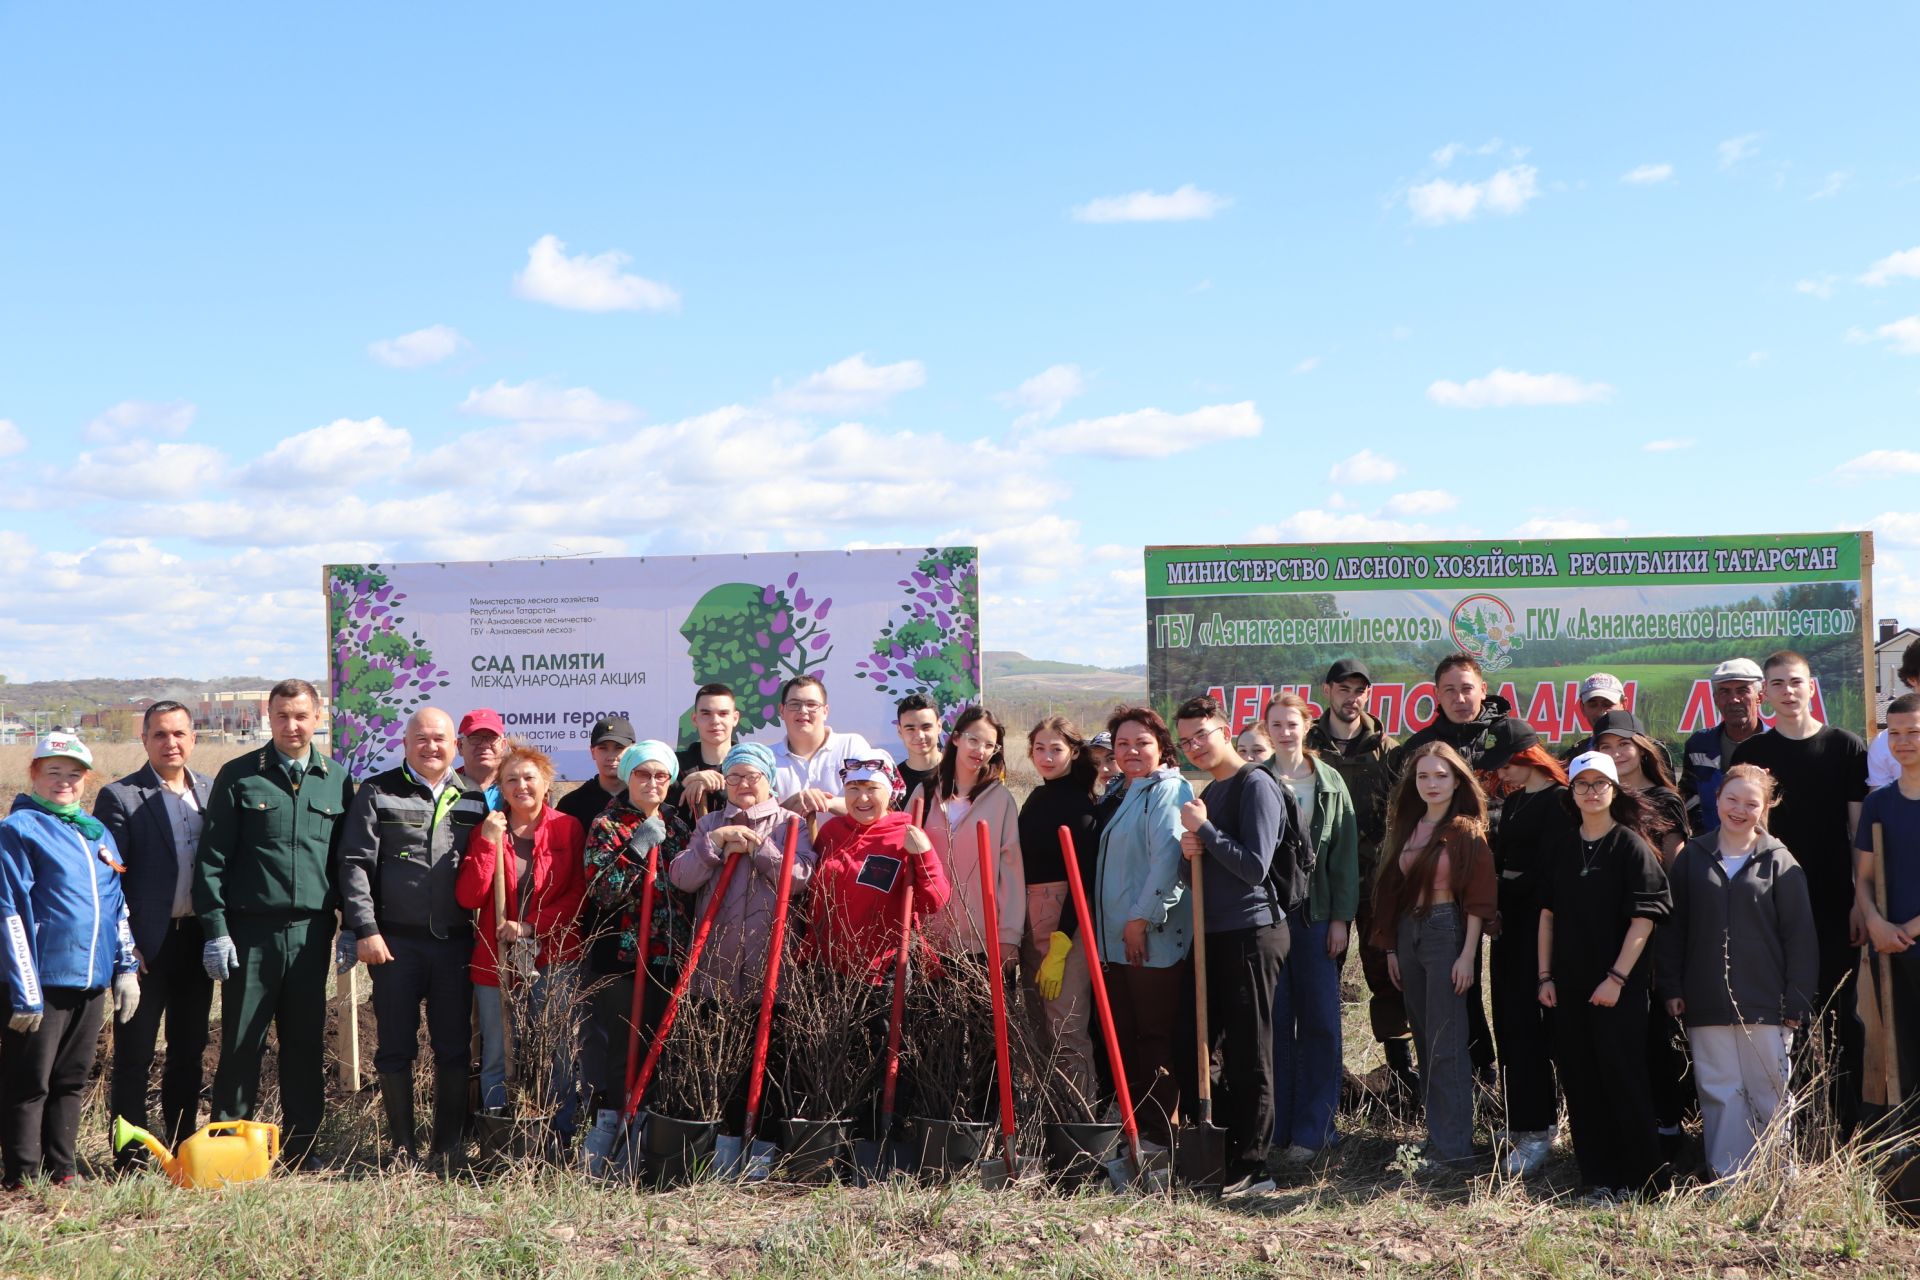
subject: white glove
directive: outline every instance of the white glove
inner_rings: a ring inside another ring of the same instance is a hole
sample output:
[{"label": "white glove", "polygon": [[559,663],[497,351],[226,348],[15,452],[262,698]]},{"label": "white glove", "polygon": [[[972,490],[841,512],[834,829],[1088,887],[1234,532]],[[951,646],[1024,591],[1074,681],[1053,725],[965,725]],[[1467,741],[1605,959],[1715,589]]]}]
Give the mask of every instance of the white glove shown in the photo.
[{"label": "white glove", "polygon": [[141,995],[139,980],[136,974],[130,972],[115,975],[111,988],[111,996],[116,1022],[124,1024],[130,1020],[139,1006]]},{"label": "white glove", "polygon": [[42,1023],[43,1014],[38,1012],[17,1012],[12,1014],[9,1023],[9,1028],[17,1033],[29,1034],[38,1031]]},{"label": "white glove", "polygon": [[225,981],[237,967],[237,950],[230,936],[223,935],[207,941],[203,947],[203,969],[211,980]]}]

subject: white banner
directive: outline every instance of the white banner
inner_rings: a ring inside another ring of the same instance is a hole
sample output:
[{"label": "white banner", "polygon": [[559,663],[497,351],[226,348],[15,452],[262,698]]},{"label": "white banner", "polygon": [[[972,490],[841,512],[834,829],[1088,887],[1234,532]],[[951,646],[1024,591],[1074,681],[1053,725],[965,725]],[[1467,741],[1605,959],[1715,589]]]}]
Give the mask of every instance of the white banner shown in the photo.
[{"label": "white banner", "polygon": [[500,711],[510,731],[550,752],[563,778],[592,777],[587,735],[602,716],[626,716],[640,736],[690,742],[693,692],[703,683],[728,683],[737,693],[743,737],[770,741],[781,733],[776,704],[780,683],[802,673],[820,678],[828,688],[832,728],[860,733],[898,757],[893,704],[909,692],[925,692],[948,720],[980,697],[977,550],[958,547],[710,556],[329,566],[326,571],[333,751],[359,778],[400,760],[404,722],[419,707],[437,705],[455,718],[479,706]]}]

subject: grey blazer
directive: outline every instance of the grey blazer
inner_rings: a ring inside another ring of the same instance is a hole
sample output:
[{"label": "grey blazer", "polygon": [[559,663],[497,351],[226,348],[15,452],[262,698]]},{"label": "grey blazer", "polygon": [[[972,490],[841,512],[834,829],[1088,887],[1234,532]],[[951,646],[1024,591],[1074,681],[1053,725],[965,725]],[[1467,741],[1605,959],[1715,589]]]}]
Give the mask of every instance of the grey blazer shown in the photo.
[{"label": "grey blazer", "polygon": [[[95,801],[94,814],[112,834],[126,868],[121,886],[129,908],[130,925],[136,947],[148,960],[157,955],[171,920],[178,872],[178,856],[173,827],[159,777],[150,764],[102,788]],[[208,776],[188,769],[190,783],[204,813],[213,780]]]}]

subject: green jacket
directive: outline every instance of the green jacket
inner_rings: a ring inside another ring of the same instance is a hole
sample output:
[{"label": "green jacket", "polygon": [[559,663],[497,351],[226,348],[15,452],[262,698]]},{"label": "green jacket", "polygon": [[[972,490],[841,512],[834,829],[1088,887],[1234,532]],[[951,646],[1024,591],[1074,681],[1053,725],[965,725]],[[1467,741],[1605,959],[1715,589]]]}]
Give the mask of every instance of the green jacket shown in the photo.
[{"label": "green jacket", "polygon": [[227,915],[288,916],[329,912],[338,906],[336,854],[354,784],[343,766],[314,751],[297,793],[288,779],[275,748],[270,744],[228,762],[218,772],[209,795],[205,827],[196,858],[193,886],[194,907],[209,939],[227,935]]},{"label": "green jacket", "polygon": [[1310,842],[1316,854],[1308,901],[1308,922],[1335,920],[1353,922],[1359,905],[1361,888],[1358,855],[1358,830],[1355,808],[1349,791],[1340,771],[1317,755],[1311,758],[1315,774],[1315,803],[1309,831]]}]

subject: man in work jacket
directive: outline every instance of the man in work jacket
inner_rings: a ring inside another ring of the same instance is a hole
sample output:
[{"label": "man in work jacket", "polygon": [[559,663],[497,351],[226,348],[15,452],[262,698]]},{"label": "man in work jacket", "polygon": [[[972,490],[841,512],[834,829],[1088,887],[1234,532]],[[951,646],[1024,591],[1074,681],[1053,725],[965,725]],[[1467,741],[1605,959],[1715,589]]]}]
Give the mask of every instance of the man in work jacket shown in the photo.
[{"label": "man in work jacket", "polygon": [[454,883],[471,834],[486,815],[483,792],[467,788],[452,768],[456,749],[454,723],[445,712],[429,707],[414,713],[405,727],[405,763],[368,779],[352,800],[340,846],[343,923],[357,940],[357,957],[370,967],[378,1042],[374,1058],[396,1166],[415,1162],[413,1066],[417,1053],[420,1006],[424,1000],[435,1065],[432,1153],[437,1160],[457,1165],[463,1143],[470,1059],[472,990],[469,967],[473,946],[471,915],[456,902]]},{"label": "man in work jacket", "polygon": [[353,789],[347,771],[312,747],[320,716],[319,694],[303,680],[286,680],[272,688],[268,702],[272,744],[229,761],[214,778],[194,872],[193,905],[204,929],[203,966],[210,977],[223,983],[219,1059],[211,1099],[214,1119],[251,1118],[257,1102],[261,1056],[270,1022],[276,1028],[284,1133],[282,1156],[292,1167],[310,1171],[320,1168],[313,1147],[324,1108],[324,1060],[327,987],[338,897],[334,863],[340,829]]}]

